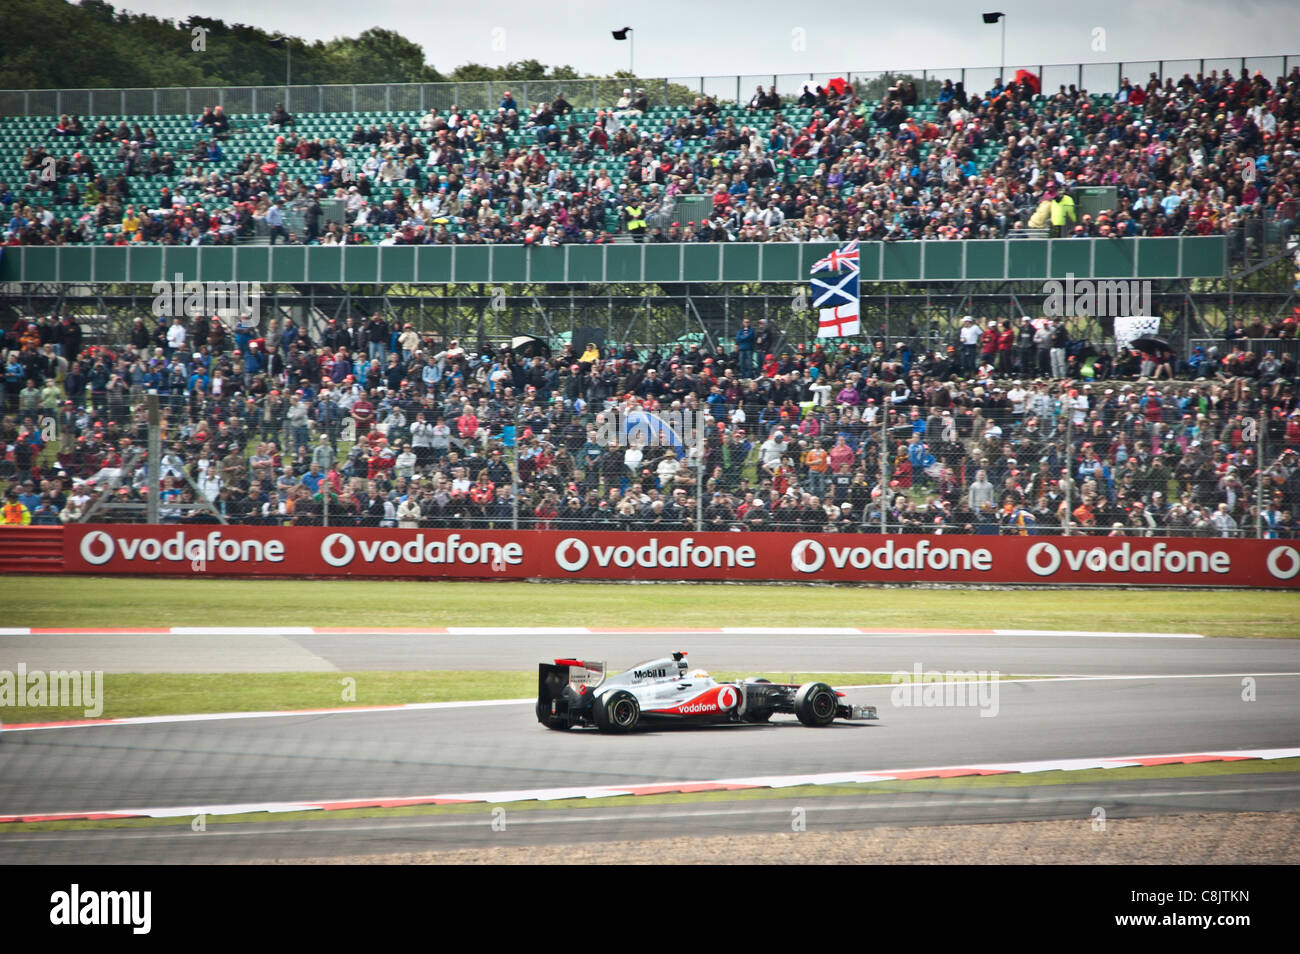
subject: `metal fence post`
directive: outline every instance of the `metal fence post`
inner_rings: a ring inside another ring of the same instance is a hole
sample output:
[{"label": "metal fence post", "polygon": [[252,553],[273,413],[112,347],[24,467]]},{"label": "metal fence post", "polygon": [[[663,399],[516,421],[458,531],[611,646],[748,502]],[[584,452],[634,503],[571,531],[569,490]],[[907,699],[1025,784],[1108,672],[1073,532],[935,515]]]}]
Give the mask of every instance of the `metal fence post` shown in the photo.
[{"label": "metal fence post", "polygon": [[1269,413],[1268,404],[1264,403],[1259,412],[1260,420],[1256,421],[1257,441],[1255,474],[1256,484],[1256,536],[1259,540],[1264,538],[1263,529],[1264,487],[1265,454],[1266,448],[1265,444]]}]

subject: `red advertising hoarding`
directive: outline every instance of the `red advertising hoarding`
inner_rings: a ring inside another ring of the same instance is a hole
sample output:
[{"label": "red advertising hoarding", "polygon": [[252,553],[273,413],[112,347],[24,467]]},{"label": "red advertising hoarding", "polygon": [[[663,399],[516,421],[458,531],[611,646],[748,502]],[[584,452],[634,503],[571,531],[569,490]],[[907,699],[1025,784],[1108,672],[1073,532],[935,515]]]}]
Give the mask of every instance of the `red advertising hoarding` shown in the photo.
[{"label": "red advertising hoarding", "polygon": [[899,583],[910,582],[1020,584],[1300,587],[1300,549],[1294,541],[1170,538],[754,533],[651,533],[544,531],[474,531],[296,527],[80,525],[64,529],[64,572],[106,574],[228,575],[282,577],[379,577],[476,579],[722,580]]}]

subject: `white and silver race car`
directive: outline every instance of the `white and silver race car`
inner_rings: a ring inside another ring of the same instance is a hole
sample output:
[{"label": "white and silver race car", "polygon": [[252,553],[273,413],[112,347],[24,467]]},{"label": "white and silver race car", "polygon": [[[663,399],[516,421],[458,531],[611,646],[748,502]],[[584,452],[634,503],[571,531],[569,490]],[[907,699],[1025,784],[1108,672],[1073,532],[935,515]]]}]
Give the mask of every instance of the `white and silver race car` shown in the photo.
[{"label": "white and silver race car", "polygon": [[659,720],[692,723],[766,723],[774,713],[792,713],[806,726],[826,726],[836,719],[867,720],[878,718],[875,706],[850,706],[840,701],[844,695],[825,683],[779,684],[754,676],[735,682],[717,682],[703,670],[689,670],[685,651],[639,664],[617,675],[606,676],[605,663],[566,658],[539,664],[537,720],[554,731],[592,725],[605,732],[629,732],[645,721]]}]

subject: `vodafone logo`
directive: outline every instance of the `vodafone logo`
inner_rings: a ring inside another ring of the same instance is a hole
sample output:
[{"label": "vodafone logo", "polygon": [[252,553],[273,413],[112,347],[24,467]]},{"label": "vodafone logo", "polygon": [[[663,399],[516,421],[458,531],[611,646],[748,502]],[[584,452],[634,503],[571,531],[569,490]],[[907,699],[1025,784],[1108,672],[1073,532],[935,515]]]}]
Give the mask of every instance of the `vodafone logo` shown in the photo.
[{"label": "vodafone logo", "polygon": [[1031,572],[1039,576],[1052,576],[1059,568],[1061,560],[1059,549],[1049,543],[1040,542],[1031,546],[1026,555],[1026,563]]},{"label": "vodafone logo", "polygon": [[993,568],[992,552],[984,548],[970,549],[924,538],[909,546],[899,544],[888,538],[879,546],[821,544],[818,540],[805,538],[794,543],[790,551],[791,566],[795,573],[814,574],[825,567],[833,571],[846,569],[863,570],[872,568],[885,571],[954,570],[987,572]]},{"label": "vodafone logo", "polygon": [[184,562],[235,566],[283,562],[285,546],[282,540],[226,537],[222,529],[200,534],[180,530],[162,535],[153,535],[165,528],[124,528],[112,533],[95,529],[87,533],[79,541],[78,554],[90,566],[102,566],[117,558],[127,563],[148,564],[161,567]]},{"label": "vodafone logo", "polygon": [[815,540],[803,540],[791,550],[791,562],[794,572],[813,573],[821,569],[825,562],[826,556],[824,547]]},{"label": "vodafone logo", "polygon": [[[1064,567],[1069,573],[1159,574],[1228,574],[1231,570],[1231,557],[1227,552],[1196,549],[1172,549],[1165,541],[1148,545],[1125,543],[1109,549],[1101,546],[1086,548],[1060,547],[1048,542],[1039,542],[1028,548],[1025,557],[1027,568],[1038,577],[1052,577]],[[1300,555],[1290,547],[1277,548],[1269,558],[1269,569],[1277,578],[1286,579],[1300,571]],[[1275,559],[1283,550],[1290,551],[1289,572],[1275,567]]]},{"label": "vodafone logo", "polygon": [[724,686],[719,691],[716,698],[718,707],[725,710],[735,707],[739,701],[739,693],[733,686]]},{"label": "vodafone logo", "polygon": [[734,546],[730,544],[709,545],[697,543],[694,537],[687,536],[675,542],[663,542],[657,537],[651,537],[642,546],[620,545],[586,544],[582,539],[570,537],[561,540],[555,550],[555,561],[562,570],[572,573],[584,569],[593,558],[597,567],[604,569],[612,567],[623,569],[634,567],[649,569],[664,569],[754,567],[756,562],[756,550],[750,545]]},{"label": "vodafone logo", "polygon": [[586,544],[578,538],[565,538],[555,548],[555,559],[560,568],[568,572],[577,572],[586,567],[590,558],[590,551]]},{"label": "vodafone logo", "polygon": [[338,568],[345,567],[354,560],[356,549],[355,544],[349,536],[337,532],[328,535],[322,542],[320,552],[323,561],[330,566]]},{"label": "vodafone logo", "polygon": [[687,715],[713,713],[719,712],[720,708],[716,701],[716,696],[712,699],[705,695],[696,701],[677,706],[675,709],[665,711],[674,711],[679,714]]},{"label": "vodafone logo", "polygon": [[80,554],[83,560],[92,565],[102,565],[110,561],[115,554],[116,548],[113,539],[106,533],[102,531],[94,531],[83,536],[80,546]]},{"label": "vodafone logo", "polygon": [[488,566],[499,573],[522,563],[524,550],[521,543],[492,541],[480,542],[463,539],[461,534],[453,533],[444,538],[427,538],[423,532],[409,538],[357,539],[337,531],[328,535],[320,543],[320,554],[323,562],[334,568],[347,567],[357,559],[364,564],[451,564]]},{"label": "vodafone logo", "polygon": [[[1271,575],[1280,580],[1290,580],[1300,572],[1300,552],[1290,546],[1280,546],[1271,550],[1267,559],[1267,567]],[[1282,564],[1285,559],[1285,566]]]}]

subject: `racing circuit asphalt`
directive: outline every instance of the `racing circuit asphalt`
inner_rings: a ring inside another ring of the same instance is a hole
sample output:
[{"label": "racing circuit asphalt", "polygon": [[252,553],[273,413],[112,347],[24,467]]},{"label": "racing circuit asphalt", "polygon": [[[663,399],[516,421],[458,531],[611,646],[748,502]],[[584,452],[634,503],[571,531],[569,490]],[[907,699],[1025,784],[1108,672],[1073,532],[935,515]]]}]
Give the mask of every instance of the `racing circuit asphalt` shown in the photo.
[{"label": "racing circuit asphalt", "polygon": [[[391,636],[0,636],[0,669],[73,667],[126,671],[205,671],[397,669],[531,669],[540,660],[573,653],[609,661],[612,670],[677,649],[689,649],[694,665],[731,670],[863,671],[981,669],[1007,673],[1153,677],[1000,685],[997,718],[981,717],[976,708],[894,708],[887,687],[852,690],[849,701],[877,704],[880,722],[812,730],[784,717],[768,725],[649,731],[626,736],[543,730],[526,704],[7,732],[0,743],[0,814],[472,792],[1185,752],[1290,747],[1300,744],[1300,647],[1296,640],[916,635],[801,636],[631,633],[615,635]],[[487,804],[480,815],[363,819],[278,820],[211,826],[202,835],[179,828],[0,833],[0,863],[212,862],[324,856],[677,834],[789,830],[788,802],[761,799],[627,808],[608,805],[514,813],[506,832],[492,832]],[[1300,811],[1300,777],[1280,773],[1075,785],[835,797],[809,806],[810,827],[819,816],[839,828],[1087,816],[1090,806],[1108,803],[1134,814],[1216,810]],[[1242,701],[1242,674],[1256,675],[1256,702]]]}]

